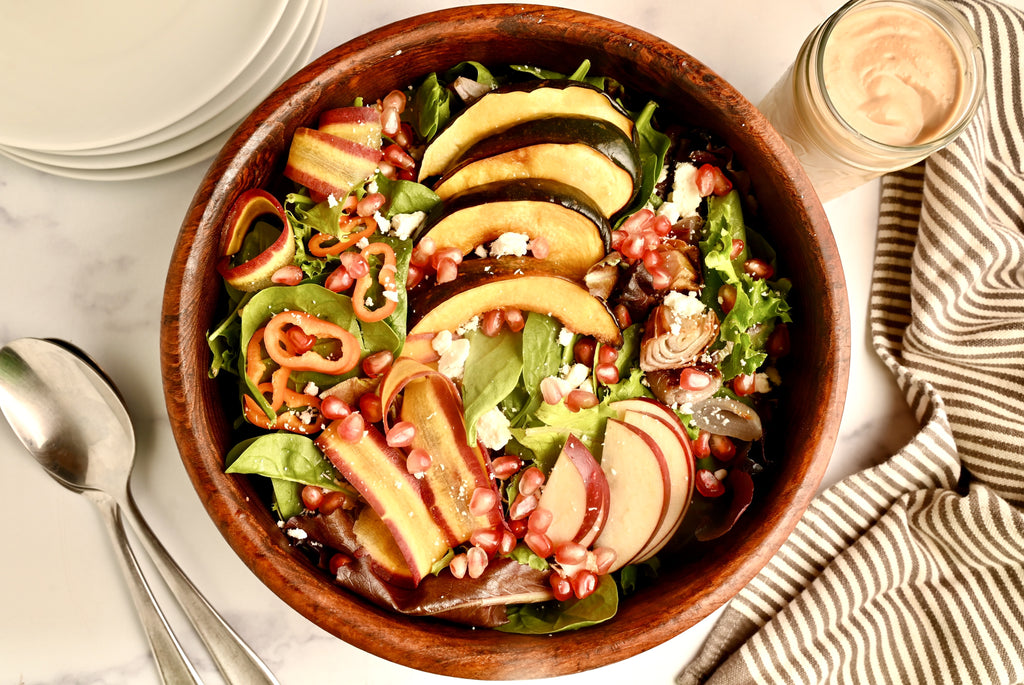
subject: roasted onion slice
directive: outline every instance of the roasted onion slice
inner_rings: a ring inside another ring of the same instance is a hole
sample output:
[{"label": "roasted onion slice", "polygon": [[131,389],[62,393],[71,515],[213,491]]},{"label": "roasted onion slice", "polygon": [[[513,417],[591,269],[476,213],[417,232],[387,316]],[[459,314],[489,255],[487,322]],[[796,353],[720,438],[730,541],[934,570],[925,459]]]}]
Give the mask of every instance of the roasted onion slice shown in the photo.
[{"label": "roasted onion slice", "polygon": [[759,439],[763,433],[761,421],[756,411],[744,403],[728,398],[719,398],[713,397],[693,406],[693,419],[697,427],[710,433],[726,436],[745,441],[751,441]]}]

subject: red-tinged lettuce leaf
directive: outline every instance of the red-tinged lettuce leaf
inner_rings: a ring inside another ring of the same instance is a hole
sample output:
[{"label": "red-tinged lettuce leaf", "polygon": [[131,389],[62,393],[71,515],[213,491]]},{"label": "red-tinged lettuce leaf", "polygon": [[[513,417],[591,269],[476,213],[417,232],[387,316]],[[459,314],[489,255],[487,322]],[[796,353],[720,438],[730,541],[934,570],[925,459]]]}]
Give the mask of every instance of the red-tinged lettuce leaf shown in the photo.
[{"label": "red-tinged lettuce leaf", "polygon": [[[287,522],[286,529],[301,529],[309,536],[301,543],[311,549],[313,540],[328,549],[345,552],[353,556],[354,562],[338,570],[337,582],[347,589],[383,608],[410,615],[429,616],[476,627],[497,627],[507,622],[506,605],[542,601],[552,597],[546,571],[539,571],[508,558],[494,558],[480,577],[456,579],[447,571],[425,577],[415,589],[404,588],[388,583],[375,575],[368,564],[359,559],[358,548],[352,528],[353,522],[351,514],[343,509],[326,516],[296,517]],[[323,554],[325,565],[330,554]]]},{"label": "red-tinged lettuce leaf", "polygon": [[707,541],[721,536],[730,530],[752,501],[754,489],[754,483],[749,473],[739,469],[731,469],[725,481],[726,493],[716,501],[715,515],[706,517],[698,526],[694,536],[700,541]]}]

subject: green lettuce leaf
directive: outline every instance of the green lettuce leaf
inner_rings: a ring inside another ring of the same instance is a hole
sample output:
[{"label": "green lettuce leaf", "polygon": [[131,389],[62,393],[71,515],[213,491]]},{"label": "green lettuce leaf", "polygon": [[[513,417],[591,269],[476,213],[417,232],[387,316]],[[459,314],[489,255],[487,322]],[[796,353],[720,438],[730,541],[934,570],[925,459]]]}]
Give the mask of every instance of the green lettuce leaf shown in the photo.
[{"label": "green lettuce leaf", "polygon": [[613,618],[617,611],[619,598],[617,585],[610,575],[600,577],[598,586],[592,594],[582,600],[572,599],[561,602],[548,602],[535,604],[515,605],[508,608],[508,623],[498,627],[500,631],[512,633],[540,635],[582,628],[600,623]]}]

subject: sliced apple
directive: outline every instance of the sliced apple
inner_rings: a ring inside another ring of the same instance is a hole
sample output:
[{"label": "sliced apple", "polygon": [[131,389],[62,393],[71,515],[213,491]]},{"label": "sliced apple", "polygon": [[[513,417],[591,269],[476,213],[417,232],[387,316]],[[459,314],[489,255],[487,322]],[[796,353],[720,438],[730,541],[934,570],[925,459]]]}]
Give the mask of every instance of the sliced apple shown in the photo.
[{"label": "sliced apple", "polygon": [[453,247],[465,255],[509,232],[525,234],[531,239],[544,238],[550,251],[544,262],[565,270],[575,278],[582,278],[593,264],[601,260],[610,249],[611,228],[607,219],[588,197],[575,188],[557,181],[530,178],[500,181],[473,188],[451,198],[442,205],[442,209],[416,238],[429,237],[438,249]]},{"label": "sliced apple", "polygon": [[349,194],[353,187],[371,177],[375,172],[382,157],[380,150],[313,129],[299,127],[293,136],[286,165],[283,173],[288,178],[306,187],[319,196],[327,197],[332,195],[339,200]]},{"label": "sliced apple", "polygon": [[[337,432],[340,420],[331,423],[315,441],[317,446],[379,516],[389,531],[408,568],[410,582],[414,587],[430,571],[434,563],[445,555],[450,546],[445,533],[437,524],[421,493],[421,483],[407,471],[405,455],[387,444],[382,434],[371,425],[367,428],[362,438],[355,442],[346,441]],[[379,561],[385,567],[395,567],[390,560],[382,557]]]},{"label": "sliced apple", "polygon": [[503,131],[516,124],[529,120],[560,115],[578,115],[600,118],[610,121],[628,135],[632,135],[633,121],[602,91],[581,81],[561,80],[541,80],[509,85],[487,93],[450,121],[425,150],[419,174],[419,180],[444,173],[458,157],[477,141]]},{"label": "sliced apple", "polygon": [[576,436],[570,435],[545,482],[537,506],[552,513],[552,521],[546,533],[554,547],[569,540],[588,547],[597,539],[607,518],[610,498],[608,482],[604,472],[587,447]]},{"label": "sliced apple", "polygon": [[551,118],[530,121],[513,126],[500,134],[482,140],[468,149],[433,188],[443,201],[474,187],[497,181],[519,178],[539,178],[557,181],[576,187],[593,201],[608,218],[628,204],[640,186],[641,165],[636,145],[621,130],[603,120],[583,118]]},{"label": "sliced apple", "polygon": [[670,486],[666,513],[658,529],[647,544],[629,563],[635,563],[647,560],[661,550],[678,529],[682,522],[691,500],[694,484],[693,458],[689,448],[688,440],[684,443],[666,420],[650,413],[628,409],[621,414],[622,420],[648,434],[660,447],[665,458],[668,469]]},{"label": "sliced apple", "polygon": [[595,547],[608,547],[615,551],[616,558],[608,572],[614,571],[631,562],[646,547],[658,530],[668,511],[670,486],[668,466],[663,452],[650,435],[618,419],[607,419],[601,466],[607,478],[610,496],[608,517],[602,530],[595,543]]},{"label": "sliced apple", "polygon": [[489,271],[470,271],[470,263],[478,260],[470,260],[459,266],[464,273],[454,280],[443,284],[431,284],[410,296],[410,321],[416,321],[409,334],[434,333],[444,330],[453,331],[474,317],[493,310],[510,308],[547,314],[557,319],[569,330],[617,346],[621,341],[621,332],[614,317],[604,302],[590,294],[581,284],[569,278],[536,268],[528,270],[503,264],[503,260],[491,260]]},{"label": "sliced apple", "polygon": [[381,149],[382,143],[382,128],[380,112],[376,107],[368,106],[353,106],[332,109],[324,112],[319,116],[318,130],[374,149]]}]

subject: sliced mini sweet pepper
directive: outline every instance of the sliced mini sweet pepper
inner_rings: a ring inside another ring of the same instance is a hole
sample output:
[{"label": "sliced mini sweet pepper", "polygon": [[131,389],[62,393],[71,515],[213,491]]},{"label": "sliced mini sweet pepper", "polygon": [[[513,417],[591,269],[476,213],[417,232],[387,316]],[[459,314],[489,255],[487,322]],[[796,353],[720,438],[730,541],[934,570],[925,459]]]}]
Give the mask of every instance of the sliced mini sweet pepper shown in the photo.
[{"label": "sliced mini sweet pepper", "polygon": [[356,279],[352,297],[352,304],[355,315],[363,322],[376,322],[385,319],[395,311],[398,302],[396,268],[397,261],[395,253],[391,246],[382,242],[377,242],[367,245],[361,252],[362,256],[368,260],[371,255],[377,255],[383,257],[384,263],[377,273],[377,281],[383,289],[383,295],[384,303],[379,307],[372,310],[367,307],[366,295],[373,282],[373,274],[371,273]]},{"label": "sliced mini sweet pepper", "polygon": [[[359,361],[361,354],[359,342],[347,329],[306,312],[288,310],[274,315],[265,327],[264,344],[270,357],[281,366],[294,371],[309,371],[331,375],[341,375],[353,369]],[[287,332],[293,326],[298,327],[305,335],[316,337],[318,341],[328,339],[337,340],[335,354],[324,356],[312,348],[297,354]]]},{"label": "sliced mini sweet pepper", "polygon": [[269,430],[282,430],[307,435],[319,432],[326,426],[326,421],[320,412],[320,401],[318,397],[297,392],[287,387],[279,388],[276,383],[264,383],[257,386],[261,392],[268,393],[281,394],[281,405],[274,410],[285,409],[273,422],[250,395],[244,395],[244,415],[247,421],[259,427]]}]

